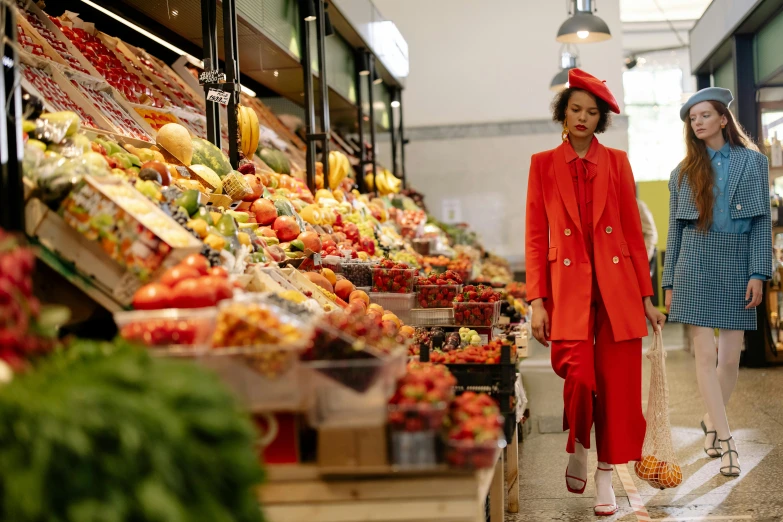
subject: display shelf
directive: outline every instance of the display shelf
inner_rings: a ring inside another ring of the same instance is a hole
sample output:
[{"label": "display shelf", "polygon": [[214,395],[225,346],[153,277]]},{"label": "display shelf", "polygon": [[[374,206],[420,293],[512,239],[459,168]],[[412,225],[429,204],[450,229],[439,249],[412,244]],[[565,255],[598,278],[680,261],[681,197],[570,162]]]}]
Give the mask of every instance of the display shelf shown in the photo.
[{"label": "display shelf", "polygon": [[503,483],[504,460],[502,454],[493,468],[469,473],[450,470],[439,472],[411,472],[386,474],[380,468],[371,474],[357,473],[341,477],[327,476],[316,466],[297,465],[287,466],[267,466],[268,482],[259,488],[259,498],[264,507],[264,514],[270,522],[335,522],[369,520],[380,522],[428,521],[469,522],[484,522],[486,497],[492,491],[490,498],[490,522],[503,522],[505,494]]}]

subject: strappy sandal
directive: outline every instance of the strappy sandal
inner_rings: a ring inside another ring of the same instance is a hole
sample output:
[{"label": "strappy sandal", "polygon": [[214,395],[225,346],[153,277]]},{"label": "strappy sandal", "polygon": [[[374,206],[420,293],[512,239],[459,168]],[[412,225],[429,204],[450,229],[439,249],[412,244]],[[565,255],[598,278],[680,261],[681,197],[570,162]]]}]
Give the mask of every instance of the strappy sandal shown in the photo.
[{"label": "strappy sandal", "polygon": [[[614,504],[596,504],[594,507],[594,516],[610,516],[615,514],[619,510],[616,500]],[[613,471],[613,468],[606,469],[598,467],[597,470],[604,471]],[[613,485],[612,488],[613,491]]]},{"label": "strappy sandal", "polygon": [[[567,466],[565,474],[567,490],[572,493],[579,494],[583,494],[585,490],[587,482],[586,478],[585,480],[578,477],[572,476],[568,474],[568,468]],[[567,479],[577,480],[583,483],[582,487],[578,490],[571,487]]]},{"label": "strappy sandal", "polygon": [[703,420],[701,422],[701,428],[703,429],[705,436],[713,435],[713,440],[711,448],[703,448],[706,454],[711,458],[718,458],[722,456],[722,449],[719,444],[717,447],[714,442],[718,441],[717,436],[717,432],[714,430],[708,431],[705,424]]},{"label": "strappy sandal", "polygon": [[[720,472],[723,476],[730,477],[736,477],[740,475],[741,471],[738,460],[738,453],[736,450],[732,449],[729,443],[734,437],[729,437],[731,438],[725,440],[719,439],[719,443],[726,442],[728,450],[723,451],[723,455],[728,454],[729,460],[729,465],[720,467]],[[732,454],[736,455],[736,457],[732,457]],[[738,463],[734,463],[736,458]]]}]

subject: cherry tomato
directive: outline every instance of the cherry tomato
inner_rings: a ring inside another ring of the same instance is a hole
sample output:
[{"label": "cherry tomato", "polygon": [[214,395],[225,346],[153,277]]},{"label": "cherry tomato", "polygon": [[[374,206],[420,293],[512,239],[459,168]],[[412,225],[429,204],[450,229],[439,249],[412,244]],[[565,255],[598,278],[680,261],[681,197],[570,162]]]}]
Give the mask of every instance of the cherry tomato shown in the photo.
[{"label": "cherry tomato", "polygon": [[178,266],[187,266],[195,269],[202,275],[207,275],[210,269],[210,265],[207,259],[203,255],[199,254],[191,254],[184,259]]},{"label": "cherry tomato", "polygon": [[228,278],[229,275],[227,271],[224,267],[220,266],[212,267],[209,271],[209,275],[212,276],[217,276],[223,278]]},{"label": "cherry tomato", "polygon": [[227,279],[219,276],[211,275],[209,276],[203,277],[198,280],[199,284],[211,287],[214,289],[216,296],[216,301],[220,301],[225,299],[229,299],[233,297],[233,288]]},{"label": "cherry tomato", "polygon": [[196,279],[188,279],[182,280],[174,286],[172,299],[174,307],[181,308],[199,308],[213,306],[217,303],[217,297],[216,290],[213,285],[208,285],[202,284],[202,278]]},{"label": "cherry tomato", "polygon": [[166,308],[170,306],[170,299],[171,289],[165,285],[157,283],[151,283],[141,287],[134,295],[132,304],[135,309],[140,310],[153,310]]},{"label": "cherry tomato", "polygon": [[201,275],[198,270],[190,266],[178,265],[166,271],[161,277],[160,282],[162,284],[172,288],[180,282],[184,280],[197,278]]}]

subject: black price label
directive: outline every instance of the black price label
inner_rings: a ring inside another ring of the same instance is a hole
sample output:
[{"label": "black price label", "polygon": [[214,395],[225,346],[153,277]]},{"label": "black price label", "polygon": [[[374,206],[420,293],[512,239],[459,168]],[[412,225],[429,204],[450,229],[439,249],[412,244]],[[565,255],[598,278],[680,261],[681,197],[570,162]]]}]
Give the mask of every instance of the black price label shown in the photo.
[{"label": "black price label", "polygon": [[226,81],[226,74],[218,70],[211,70],[207,71],[200,72],[198,79],[200,84],[212,84],[224,82]]}]

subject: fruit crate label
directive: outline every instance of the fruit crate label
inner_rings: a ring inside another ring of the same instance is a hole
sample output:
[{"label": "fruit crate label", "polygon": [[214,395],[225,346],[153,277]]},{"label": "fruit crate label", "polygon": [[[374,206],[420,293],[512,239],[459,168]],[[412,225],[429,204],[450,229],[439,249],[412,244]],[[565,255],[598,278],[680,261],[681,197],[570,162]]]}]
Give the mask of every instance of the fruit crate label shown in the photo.
[{"label": "fruit crate label", "polygon": [[487,334],[479,334],[481,341],[480,341],[482,345],[487,345],[489,341],[489,335]]},{"label": "fruit crate label", "polygon": [[137,275],[131,272],[126,272],[112,292],[115,299],[121,303],[130,303],[132,300],[135,293],[141,286],[141,282],[138,278]]},{"label": "fruit crate label", "polygon": [[231,96],[231,93],[217,89],[210,88],[207,97],[207,101],[217,102],[223,105],[227,105],[229,100]]},{"label": "fruit crate label", "polygon": [[498,324],[501,325],[505,325],[510,324],[510,317],[506,316],[500,316]]},{"label": "fruit crate label", "polygon": [[201,85],[208,84],[213,84],[227,81],[226,80],[226,74],[218,70],[207,70],[209,71],[204,71],[199,74],[198,80]]}]

